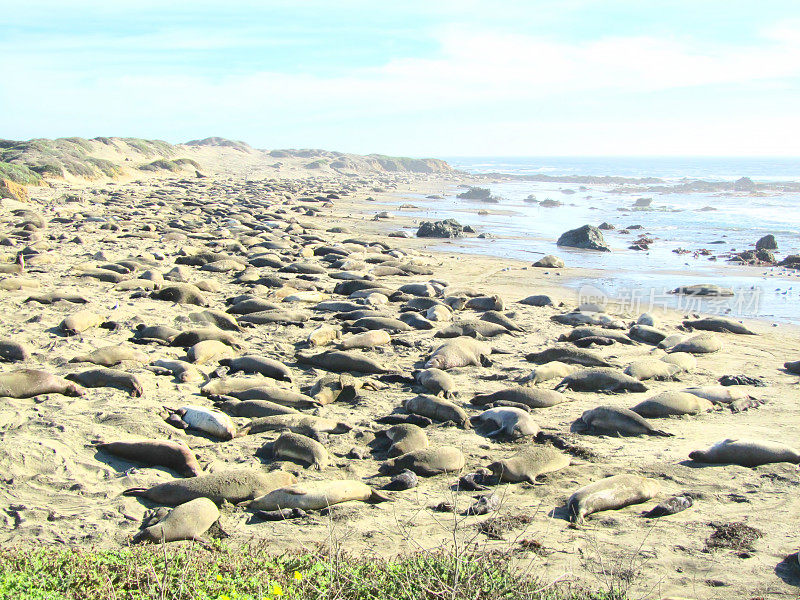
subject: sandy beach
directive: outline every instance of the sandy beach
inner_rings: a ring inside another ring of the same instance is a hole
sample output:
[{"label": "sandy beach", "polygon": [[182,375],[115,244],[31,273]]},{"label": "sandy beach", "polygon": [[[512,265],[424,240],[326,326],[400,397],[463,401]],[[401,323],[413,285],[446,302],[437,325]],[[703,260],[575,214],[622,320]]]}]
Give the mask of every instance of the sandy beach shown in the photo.
[{"label": "sandy beach", "polygon": [[[62,544],[67,546],[117,548],[131,543],[153,501],[121,495],[128,488],[147,488],[180,477],[174,470],[120,459],[95,447],[92,442],[137,439],[181,440],[195,453],[205,474],[245,468],[294,471],[300,484],[320,480],[358,480],[378,490],[392,479],[378,472],[387,455],[371,443],[388,425],[376,421],[390,414],[406,414],[401,405],[425,390],[411,378],[444,340],[433,335],[453,322],[433,320],[433,328],[390,332],[390,343],[357,352],[391,368],[397,378],[355,372],[356,380],[367,383],[354,398],[301,411],[348,424],[349,432],[319,435],[331,463],[319,471],[260,451],[280,430],[225,439],[167,424],[164,407],[215,406],[195,382],[183,382],[145,368],[157,360],[186,359],[186,347],[131,342],[138,326],[166,326],[180,331],[209,326],[196,315],[206,309],[228,311],[232,299],[245,294],[307,315],[309,319],[236,328],[234,355],[260,355],[284,364],[293,380],[269,384],[305,394],[328,371],[298,361],[298,355],[335,349],[336,344],[310,349],[305,342],[314,329],[325,324],[346,331],[349,323],[315,307],[325,301],[355,302],[395,320],[414,294],[390,295],[409,283],[437,282],[436,299],[499,296],[501,313],[520,328],[483,340],[492,348],[491,365],[449,368],[458,394],[451,401],[473,418],[485,409],[469,402],[474,396],[514,387],[537,366],[525,356],[553,346],[574,328],[550,319],[577,308],[578,297],[563,281],[604,275],[569,260],[564,269],[534,268],[530,262],[440,250],[452,242],[389,235],[419,225],[401,206],[476,180],[454,172],[420,174],[404,171],[308,168],[310,158],[272,157],[211,146],[184,149],[206,175],[145,173],[116,179],[52,181],[51,187],[29,187],[30,202],[1,201],[0,216],[5,271],[0,282],[0,338],[13,340],[31,351],[28,360],[2,365],[3,375],[17,369],[39,369],[60,377],[97,367],[71,359],[102,347],[121,346],[143,353],[147,360],[113,366],[135,377],[144,389],[140,397],[113,387],[92,387],[80,398],[53,393],[26,398],[3,397],[0,407],[0,544],[16,546]],[[459,472],[422,477],[414,489],[387,492],[392,501],[374,504],[350,501],[302,518],[275,522],[259,519],[243,504],[222,503],[218,534],[233,544],[269,539],[276,552],[331,543],[360,554],[381,556],[453,546],[503,553],[544,584],[574,582],[600,590],[625,585],[631,598],[795,598],[800,579],[797,557],[797,465],[785,461],[752,467],[691,461],[688,454],[729,438],[769,440],[795,447],[800,416],[798,376],[783,370],[784,362],[800,360],[800,329],[751,319],[744,324],[757,335],[715,332],[720,350],[695,356],[697,366],[663,381],[645,380],[647,391],[618,394],[564,390],[565,402],[529,411],[545,437],[489,438],[481,428],[462,428],[436,419],[424,429],[431,448],[454,446],[464,454],[465,466]],[[764,385],[731,386],[762,402],[737,412],[724,403],[698,414],[648,420],[670,437],[596,434],[574,430],[584,412],[604,404],[627,409],[662,392],[714,385],[725,375],[748,375]],[[485,492],[459,488],[459,477],[534,445],[545,445],[555,439],[572,464],[528,482],[488,485]],[[588,516],[584,525],[571,527],[566,504],[571,494],[588,484],[621,473],[658,481],[659,493],[645,502]],[[588,348],[620,371],[635,360],[665,355],[649,343],[616,343]],[[206,306],[159,300],[150,295],[178,281],[198,285]],[[376,283],[391,293],[366,301],[333,292],[336,285],[349,280]],[[106,323],[67,337],[58,324],[81,309],[94,312]],[[665,334],[698,335],[682,324],[690,314],[660,309],[655,327]],[[693,498],[692,507],[657,519],[642,516],[660,502],[681,494]],[[485,515],[463,515],[478,495],[496,495],[496,506]],[[605,311],[628,330],[640,315],[611,302]],[[29,297],[52,292],[80,295],[87,303],[28,301]],[[215,270],[183,260],[205,252],[226,263]],[[452,313],[452,321],[478,321],[485,311],[462,307]],[[519,302],[532,295],[548,295],[553,305],[536,307]],[[219,364],[214,360],[196,366],[211,382]],[[11,272],[18,253],[26,249],[25,272]],[[251,419],[233,416],[236,429],[245,429]],[[553,390],[560,377],[532,386]],[[147,270],[169,278],[137,279]],[[373,274],[380,265],[401,274]],[[118,281],[99,280],[97,268]],[[252,374],[222,375],[238,381]],[[451,512],[432,509],[449,502]],[[352,263],[335,267],[333,257]]]}]

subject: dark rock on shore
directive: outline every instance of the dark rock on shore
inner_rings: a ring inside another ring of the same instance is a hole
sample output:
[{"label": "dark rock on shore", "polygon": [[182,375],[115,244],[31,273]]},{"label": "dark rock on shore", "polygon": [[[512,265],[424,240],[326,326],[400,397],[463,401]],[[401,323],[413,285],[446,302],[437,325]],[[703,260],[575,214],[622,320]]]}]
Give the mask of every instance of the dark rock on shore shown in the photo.
[{"label": "dark rock on shore", "polygon": [[599,228],[589,225],[584,225],[582,227],[563,233],[557,241],[557,245],[561,246],[578,248],[609,252],[610,248],[606,243]]},{"label": "dark rock on shore", "polygon": [[459,237],[465,232],[465,228],[453,218],[445,220],[432,222],[428,221],[423,221],[417,231],[417,237],[438,238],[452,238]]},{"label": "dark rock on shore", "polygon": [[756,243],[756,250],[777,250],[778,248],[777,242],[773,234],[768,234],[759,239]]}]

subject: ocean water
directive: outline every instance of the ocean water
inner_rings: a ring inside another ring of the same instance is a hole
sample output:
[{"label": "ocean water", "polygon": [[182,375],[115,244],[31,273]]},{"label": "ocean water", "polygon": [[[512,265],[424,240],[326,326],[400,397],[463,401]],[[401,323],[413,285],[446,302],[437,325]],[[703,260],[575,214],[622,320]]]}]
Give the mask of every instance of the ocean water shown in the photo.
[{"label": "ocean water", "polygon": [[[533,261],[546,254],[558,254],[570,265],[600,270],[601,277],[571,278],[567,269],[564,283],[584,296],[604,296],[627,302],[632,310],[656,310],[660,307],[800,324],[800,272],[779,268],[741,267],[720,258],[713,260],[695,253],[706,248],[715,256],[752,249],[758,239],[769,232],[776,236],[779,248],[775,255],[800,254],[800,193],[770,193],[759,197],[724,193],[655,193],[636,190],[632,193],[618,193],[613,185],[583,185],[568,183],[497,180],[486,185],[501,200],[496,204],[457,199],[460,188],[452,187],[439,201],[419,197],[419,210],[410,213],[421,220],[453,218],[493,237],[486,239],[465,238],[454,244],[443,244],[436,249],[476,253]],[[746,175],[755,181],[800,181],[800,160],[784,159],[662,158],[477,158],[449,158],[451,165],[471,173],[623,176],[630,177],[658,177],[674,183],[683,179],[734,180]],[[598,225],[604,221],[613,224],[617,230],[603,232],[612,252],[595,252],[556,247],[556,240],[565,231],[587,224]],[[699,283],[714,283],[734,289],[734,298],[703,300],[668,294],[675,287]],[[632,241],[642,232],[655,240],[648,251],[629,250]],[[547,208],[524,200],[529,196],[560,201],[562,206]],[[651,211],[632,211],[635,200],[641,197],[652,198]],[[619,230],[636,225],[643,227],[622,235]],[[689,254],[676,254],[677,249],[689,250]]]}]

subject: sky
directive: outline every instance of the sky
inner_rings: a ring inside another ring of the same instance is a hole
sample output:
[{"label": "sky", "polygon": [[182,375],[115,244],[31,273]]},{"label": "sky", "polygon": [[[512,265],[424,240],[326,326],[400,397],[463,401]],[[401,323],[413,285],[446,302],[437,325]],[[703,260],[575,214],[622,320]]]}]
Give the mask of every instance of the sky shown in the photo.
[{"label": "sky", "polygon": [[385,0],[191,0],[106,0],[0,1],[0,138],[131,136],[179,142],[212,136],[243,140],[258,148],[322,148],[349,152],[425,156],[800,156],[800,3],[796,0],[500,0],[494,1],[440,0],[389,2]]}]

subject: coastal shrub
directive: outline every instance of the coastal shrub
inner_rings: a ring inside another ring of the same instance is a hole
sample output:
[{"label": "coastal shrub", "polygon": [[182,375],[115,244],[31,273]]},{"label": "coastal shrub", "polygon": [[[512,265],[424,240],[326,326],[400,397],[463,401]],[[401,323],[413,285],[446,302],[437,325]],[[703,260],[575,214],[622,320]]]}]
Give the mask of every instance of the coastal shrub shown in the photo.
[{"label": "coastal shrub", "polygon": [[5,162],[0,162],[0,179],[7,179],[15,183],[23,185],[37,185],[42,182],[40,175],[27,167],[23,165],[12,164]]},{"label": "coastal shrub", "polygon": [[147,171],[151,171],[166,170],[172,172],[180,172],[185,166],[190,166],[196,169],[201,169],[200,164],[193,160],[184,158],[180,158],[173,161],[173,160],[160,159],[138,167],[140,170]]},{"label": "coastal shrub", "polygon": [[280,600],[284,598],[296,600],[376,600],[387,598],[394,600],[517,600],[625,600],[619,592],[594,593],[561,585],[545,585],[513,568],[504,553],[460,554],[442,551],[411,554],[391,560],[322,553],[271,554],[266,543],[233,549],[219,542],[207,545],[191,544],[132,547],[114,551],[70,549],[0,549],[0,599],[30,600],[37,599],[59,600],[90,598],[98,600],[142,600],[149,598],[180,600]]}]

